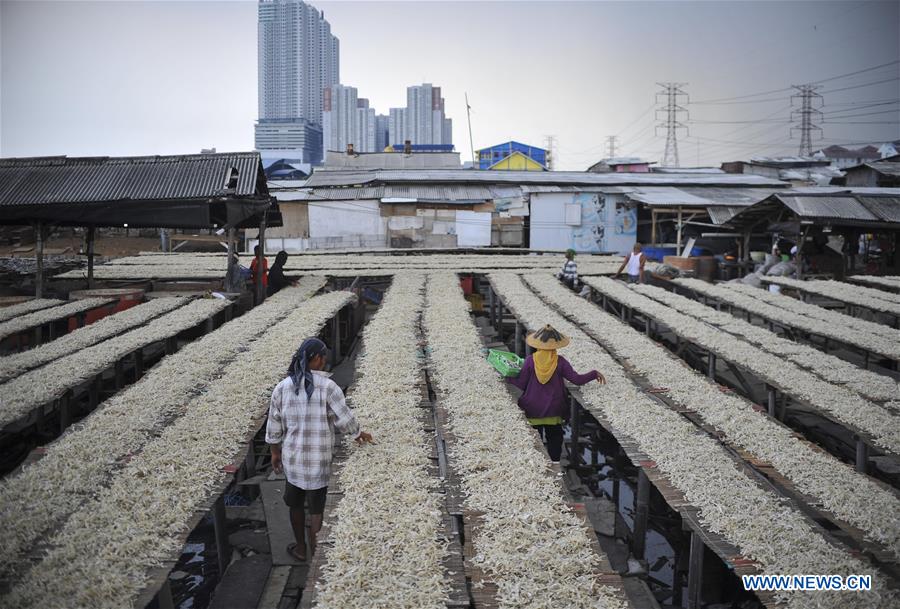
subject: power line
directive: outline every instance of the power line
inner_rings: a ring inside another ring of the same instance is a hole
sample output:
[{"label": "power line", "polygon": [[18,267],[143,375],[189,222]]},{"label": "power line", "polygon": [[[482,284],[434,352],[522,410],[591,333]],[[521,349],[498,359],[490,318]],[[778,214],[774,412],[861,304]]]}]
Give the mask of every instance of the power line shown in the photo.
[{"label": "power line", "polygon": [[793,86],[799,92],[792,97],[792,101],[798,97],[800,101],[800,109],[791,112],[791,121],[799,120],[799,126],[791,128],[791,137],[796,129],[801,133],[799,151],[800,156],[810,156],[812,152],[812,134],[818,131],[821,140],[822,129],[812,121],[822,120],[822,113],[819,109],[823,103],[823,98],[817,91],[822,85],[807,84]]},{"label": "power line", "polygon": [[891,82],[895,81],[900,80],[900,75],[892,78],[851,86],[841,88],[822,91],[822,93],[831,93],[850,90]]},{"label": "power line", "polygon": [[680,167],[677,142],[677,134],[679,129],[684,129],[689,136],[687,125],[680,121],[679,117],[683,115],[687,121],[687,110],[682,106],[678,104],[679,97],[687,97],[686,93],[680,88],[688,83],[665,82],[667,83],[656,83],[663,89],[655,96],[658,103],[660,95],[664,95],[666,100],[665,108],[657,110],[657,117],[660,112],[665,112],[665,122],[657,125],[657,130],[664,127],[666,131],[666,142],[662,165],[670,167]]},{"label": "power line", "polygon": [[819,84],[853,76],[860,74],[895,65],[900,64],[900,60],[895,60],[890,62],[844,74],[820,80],[814,81],[810,84]]}]

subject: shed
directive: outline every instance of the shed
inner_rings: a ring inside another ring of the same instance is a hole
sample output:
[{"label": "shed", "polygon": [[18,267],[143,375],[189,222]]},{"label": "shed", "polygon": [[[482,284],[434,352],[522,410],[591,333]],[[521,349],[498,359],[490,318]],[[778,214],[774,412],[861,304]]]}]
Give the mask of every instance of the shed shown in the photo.
[{"label": "shed", "polygon": [[41,296],[43,273],[42,251],[45,229],[50,226],[79,226],[88,228],[88,279],[90,285],[93,268],[93,237],[95,227],[222,228],[229,230],[229,248],[233,247],[234,228],[281,223],[268,191],[259,153],[239,152],[168,156],[115,157],[44,157],[0,159],[0,225],[30,224],[36,226],[38,263],[36,290]]}]

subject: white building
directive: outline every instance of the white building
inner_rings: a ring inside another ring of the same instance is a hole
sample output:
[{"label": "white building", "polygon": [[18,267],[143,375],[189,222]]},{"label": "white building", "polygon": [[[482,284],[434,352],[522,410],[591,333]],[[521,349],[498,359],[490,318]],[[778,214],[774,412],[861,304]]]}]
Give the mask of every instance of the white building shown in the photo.
[{"label": "white building", "polygon": [[405,108],[390,108],[389,131],[389,139],[391,145],[401,145],[408,140],[414,145],[452,144],[452,120],[445,117],[445,102],[441,95],[441,88],[428,83],[418,86],[407,87],[407,104]]},{"label": "white building", "polygon": [[357,88],[337,84],[326,88],[324,92],[323,137],[325,151],[345,151],[350,144],[356,152],[376,152],[376,121],[374,109],[370,108],[368,100],[364,98],[359,98]]},{"label": "white building", "polygon": [[384,151],[385,148],[391,144],[389,137],[389,128],[390,116],[378,114],[375,118],[375,151],[378,152]]},{"label": "white building", "polygon": [[[274,144],[272,140],[279,132],[288,135],[286,131],[268,127],[261,129],[265,122],[272,126],[272,121],[301,120],[320,129],[324,104],[323,93],[325,88],[339,82],[339,41],[331,32],[329,24],[318,10],[300,0],[260,0],[258,7],[258,97],[260,125],[256,128],[256,146],[258,150]],[[321,142],[311,144],[306,156],[313,157],[316,149],[321,151]],[[278,148],[294,148],[288,141],[276,141],[274,145]]]}]

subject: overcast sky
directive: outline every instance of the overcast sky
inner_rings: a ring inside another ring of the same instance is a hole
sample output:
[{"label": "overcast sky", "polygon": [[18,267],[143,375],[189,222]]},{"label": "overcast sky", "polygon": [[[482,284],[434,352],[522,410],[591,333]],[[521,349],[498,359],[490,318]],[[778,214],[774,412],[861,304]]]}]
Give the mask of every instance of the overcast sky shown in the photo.
[{"label": "overcast sky", "polygon": [[[469,95],[475,149],[511,139],[542,146],[548,134],[557,137],[557,168],[581,170],[605,155],[607,135],[619,134],[619,153],[661,160],[665,133],[655,137],[653,104],[658,81],[687,82],[690,136],[679,131],[681,165],[712,164],[760,154],[796,154],[799,140],[790,134],[790,85],[841,77],[822,83],[825,143],[850,143],[900,139],[900,3],[896,0],[853,1],[633,2],[312,2],[324,12],[341,44],[341,82],[358,88],[379,113],[405,103],[405,86],[429,82],[441,86],[454,127],[454,142],[466,161],[470,157],[464,93]],[[257,4],[253,1],[0,1],[0,156],[186,154],[215,146],[219,151],[252,149],[257,105]],[[883,64],[890,65],[849,76],[841,76]]]}]

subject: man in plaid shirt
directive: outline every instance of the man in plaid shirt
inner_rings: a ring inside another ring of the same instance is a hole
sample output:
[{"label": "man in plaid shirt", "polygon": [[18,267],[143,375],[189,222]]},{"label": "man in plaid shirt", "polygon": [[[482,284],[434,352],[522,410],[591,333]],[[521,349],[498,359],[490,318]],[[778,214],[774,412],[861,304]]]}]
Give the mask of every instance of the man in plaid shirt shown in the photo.
[{"label": "man in plaid shirt", "polygon": [[310,516],[309,547],[311,556],[315,552],[316,537],[321,527],[328,482],[331,471],[335,428],[342,433],[351,436],[358,443],[372,443],[372,436],[361,430],[351,410],[347,407],[342,389],[323,371],[326,362],[327,346],[316,337],[305,340],[294,356],[286,378],[276,386],[271,397],[265,441],[270,445],[273,469],[277,473],[284,471],[286,477],[284,499],[290,510],[291,523],[296,542],[288,546],[288,552],[299,561],[306,560],[306,544],[304,539],[305,515],[304,503],[308,499]]}]

